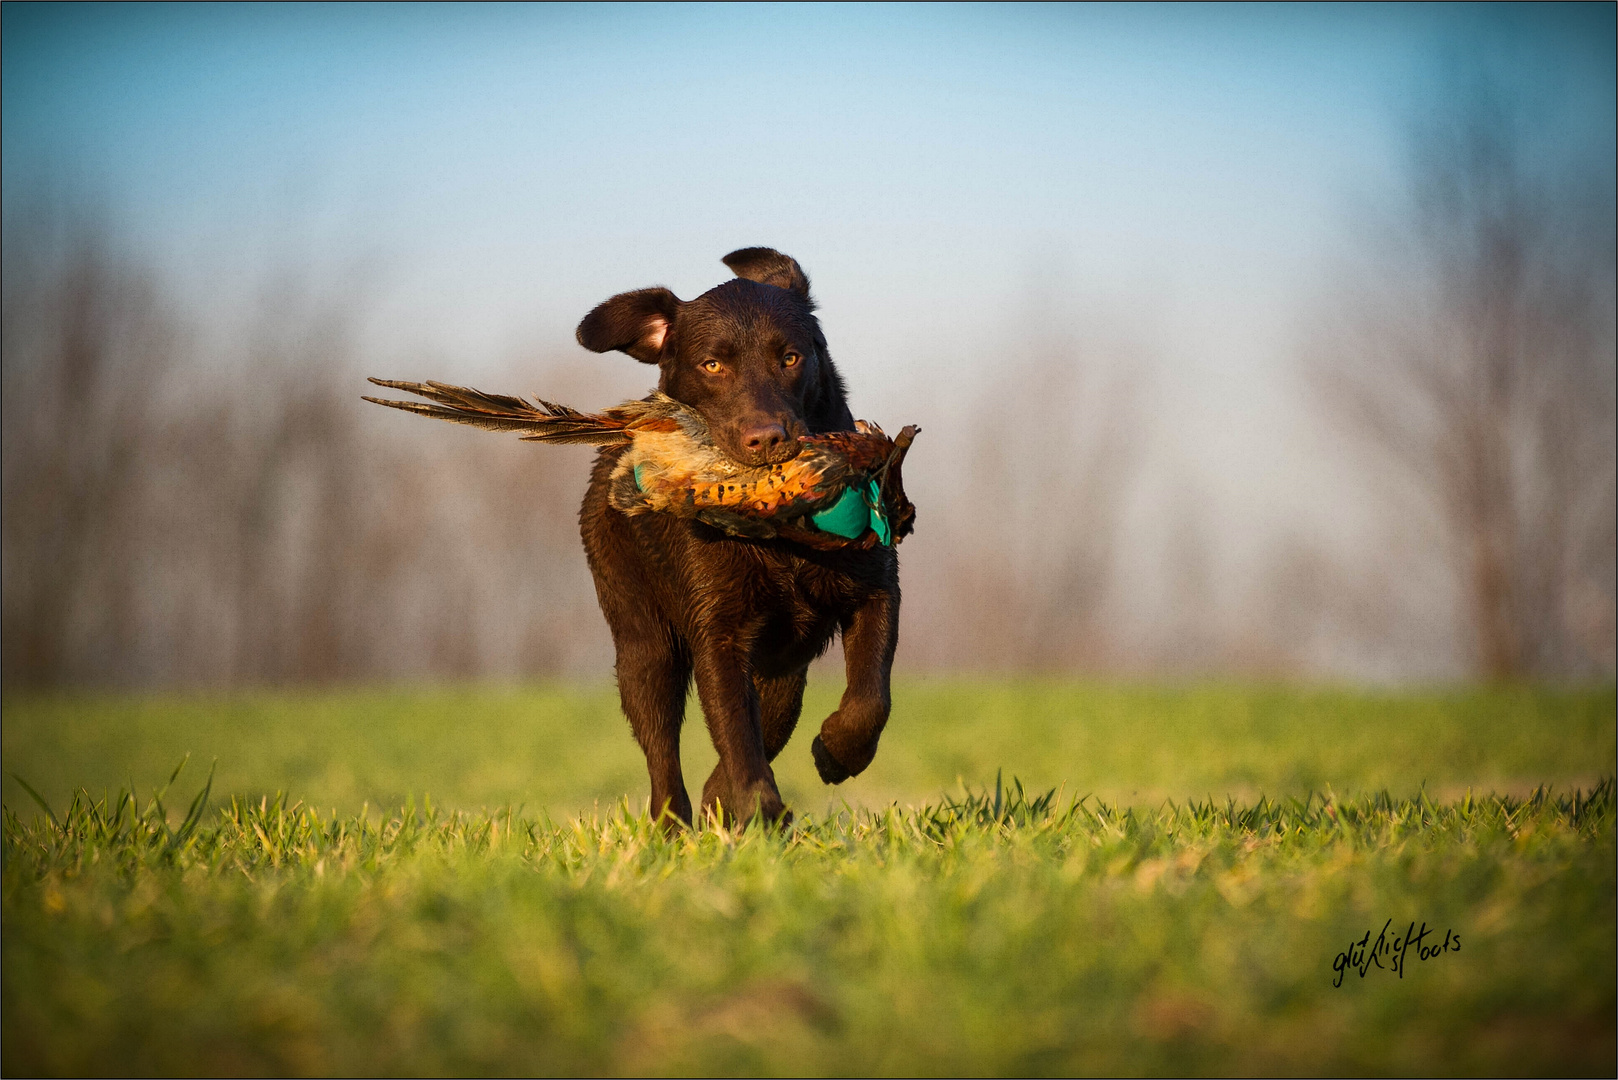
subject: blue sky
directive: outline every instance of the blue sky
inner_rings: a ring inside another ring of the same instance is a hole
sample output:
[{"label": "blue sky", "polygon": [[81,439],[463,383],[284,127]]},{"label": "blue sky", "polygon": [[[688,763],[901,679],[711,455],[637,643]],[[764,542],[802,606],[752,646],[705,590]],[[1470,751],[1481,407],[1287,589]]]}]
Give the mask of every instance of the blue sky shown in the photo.
[{"label": "blue sky", "polygon": [[[348,232],[333,239],[408,261],[443,248],[513,262],[548,278],[678,276],[688,291],[708,285],[718,250],[745,237],[816,249],[887,277],[897,260],[965,254],[925,277],[951,288],[967,260],[993,273],[1027,258],[1124,256],[1148,271],[1187,251],[1300,246],[1316,241],[1346,194],[1382,182],[1397,164],[1399,122],[1431,87],[1434,63],[1474,50],[1527,53],[1528,81],[1611,106],[1613,9],[1592,10],[962,7],[199,7],[6,4],[4,20],[4,182],[8,193],[42,175],[73,181],[108,204],[141,240],[171,243],[285,227],[281,219],[338,215]],[[592,247],[601,266],[544,266],[549,245],[571,258]],[[979,296],[981,280],[952,287]]]},{"label": "blue sky", "polygon": [[[194,312],[231,312],[278,266],[364,294],[369,355],[417,358],[392,373],[466,379],[531,355],[590,362],[572,343],[572,326],[594,303],[619,290],[662,282],[689,298],[726,276],[717,258],[734,247],[767,243],[799,257],[814,279],[833,350],[873,416],[897,412],[942,386],[968,395],[985,383],[984,361],[1036,313],[1081,335],[1092,322],[1149,355],[1166,389],[1156,403],[1220,497],[1255,506],[1298,479],[1272,445],[1299,336],[1335,261],[1365,227],[1357,211],[1398,186],[1408,123],[1442,102],[1448,70],[1485,65],[1545,116],[1549,153],[1613,160],[1614,6],[1253,7],[883,6],[117,6],[4,4],[3,17],[3,192],[8,210],[45,187],[98,209]],[[624,392],[642,390],[647,373],[625,363]]]},{"label": "blue sky", "polygon": [[965,309],[999,305],[1051,267],[1085,286],[1131,292],[1227,291],[1234,276],[1266,302],[1336,241],[1353,197],[1389,182],[1399,166],[1400,125],[1433,90],[1437,64],[1486,51],[1535,89],[1606,107],[1591,125],[1611,135],[1613,8],[1579,10],[991,7],[199,7],[6,4],[4,11],[4,185],[8,198],[36,182],[70,182],[146,247],[174,264],[244,267],[283,248],[300,258],[366,260],[387,267],[382,294],[441,296],[441,338],[490,348],[573,322],[603,292],[658,279],[689,295],[716,282],[718,254],[744,243],[772,243],[801,257],[827,298],[846,293],[861,332],[892,349],[907,330],[862,325],[895,305],[959,333]]}]

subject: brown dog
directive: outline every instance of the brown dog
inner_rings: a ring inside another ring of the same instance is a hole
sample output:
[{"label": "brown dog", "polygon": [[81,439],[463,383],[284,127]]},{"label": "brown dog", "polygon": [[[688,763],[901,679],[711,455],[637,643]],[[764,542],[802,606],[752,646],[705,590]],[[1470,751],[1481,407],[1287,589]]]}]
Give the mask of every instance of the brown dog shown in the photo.
[{"label": "brown dog", "polygon": [[[900,593],[893,549],[817,551],[782,540],[759,541],[732,537],[697,522],[662,514],[625,516],[608,503],[608,480],[621,447],[599,456],[580,514],[581,533],[603,612],[614,636],[621,704],[648,762],[653,812],[691,823],[692,811],[680,764],[680,732],[692,675],[719,761],[703,788],[702,806],[745,821],[756,814],[773,821],[788,818],[770,764],[789,739],[800,715],[808,665],[842,631],[848,688],[810,747],[819,773],[827,784],[858,774],[871,762],[890,711],[890,672],[897,641]],[[748,248],[724,257],[737,277],[688,302],[661,287],[614,295],[586,316],[576,332],[581,345],[598,353],[616,349],[660,368],[659,389],[703,413],[722,451],[744,465],[778,463],[794,457],[805,434],[853,429],[853,419],[810,299],[809,281],[795,260],[769,248]]]}]

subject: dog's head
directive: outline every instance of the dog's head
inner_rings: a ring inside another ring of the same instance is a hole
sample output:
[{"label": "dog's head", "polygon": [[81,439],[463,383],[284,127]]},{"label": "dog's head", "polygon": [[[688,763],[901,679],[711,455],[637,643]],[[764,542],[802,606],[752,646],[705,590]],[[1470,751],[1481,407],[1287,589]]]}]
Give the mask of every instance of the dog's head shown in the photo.
[{"label": "dog's head", "polygon": [[598,353],[616,349],[660,368],[659,390],[699,411],[707,421],[721,450],[738,462],[755,465],[783,462],[798,454],[798,439],[807,434],[853,428],[842,383],[830,357],[811,301],[808,278],[795,260],[770,248],[747,248],[730,253],[723,260],[738,276],[690,301],[682,301],[666,288],[656,287],[620,294],[599,305],[582,320],[576,333],[579,344]]}]

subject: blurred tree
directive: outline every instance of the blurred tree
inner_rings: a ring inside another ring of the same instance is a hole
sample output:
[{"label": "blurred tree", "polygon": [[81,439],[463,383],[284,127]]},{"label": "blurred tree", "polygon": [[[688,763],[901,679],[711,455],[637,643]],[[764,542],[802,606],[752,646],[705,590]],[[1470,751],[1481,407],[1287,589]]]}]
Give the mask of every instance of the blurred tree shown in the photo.
[{"label": "blurred tree", "polygon": [[1612,671],[1614,586],[1614,255],[1612,161],[1568,160],[1543,117],[1530,119],[1500,85],[1478,77],[1448,96],[1445,112],[1414,125],[1409,185],[1356,288],[1345,291],[1346,331],[1312,366],[1328,409],[1408,479],[1449,536],[1446,557],[1459,584],[1479,672],[1490,679]]},{"label": "blurred tree", "polygon": [[1141,405],[1141,363],[1130,346],[1029,331],[1012,353],[993,364],[993,387],[972,405],[972,431],[962,490],[950,493],[954,506],[930,505],[926,527],[948,537],[947,588],[951,607],[948,623],[923,629],[944,664],[981,669],[1094,672],[1117,666],[1126,651],[1115,611],[1117,558],[1125,506],[1136,485],[1147,432]]},{"label": "blurred tree", "polygon": [[177,333],[147,274],[112,255],[95,227],[66,228],[56,214],[36,213],[7,221],[0,368],[3,373],[3,494],[4,606],[3,667],[6,683],[56,683],[82,675],[87,667],[120,665],[132,655],[138,633],[140,569],[126,554],[145,514],[139,480],[150,467],[155,411],[163,380],[171,365]]},{"label": "blurred tree", "polygon": [[[265,292],[259,316],[249,327],[230,326],[210,348],[195,325],[175,314],[152,271],[122,253],[112,232],[91,215],[38,202],[8,214],[0,306],[3,454],[1,669],[6,688],[80,684],[256,684],[431,676],[530,675],[582,667],[605,672],[611,651],[578,542],[575,515],[589,469],[584,448],[546,449],[382,417],[358,398],[363,382],[354,331],[363,307],[351,293],[293,273]],[[599,400],[599,389],[574,379],[575,400]]]}]

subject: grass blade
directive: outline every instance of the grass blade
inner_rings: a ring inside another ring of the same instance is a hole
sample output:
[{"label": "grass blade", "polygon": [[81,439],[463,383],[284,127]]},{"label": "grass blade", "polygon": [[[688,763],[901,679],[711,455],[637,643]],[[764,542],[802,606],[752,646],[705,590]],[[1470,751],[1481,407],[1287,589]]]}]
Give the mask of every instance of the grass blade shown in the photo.
[{"label": "grass blade", "polygon": [[204,787],[194,799],[181,825],[171,836],[167,846],[167,851],[172,852],[185,842],[199,823],[206,807],[217,765],[217,758],[215,758]]},{"label": "grass blade", "polygon": [[15,772],[10,772],[12,776],[44,811],[50,820],[59,830],[63,827],[60,822],[46,801],[28,782]]}]

